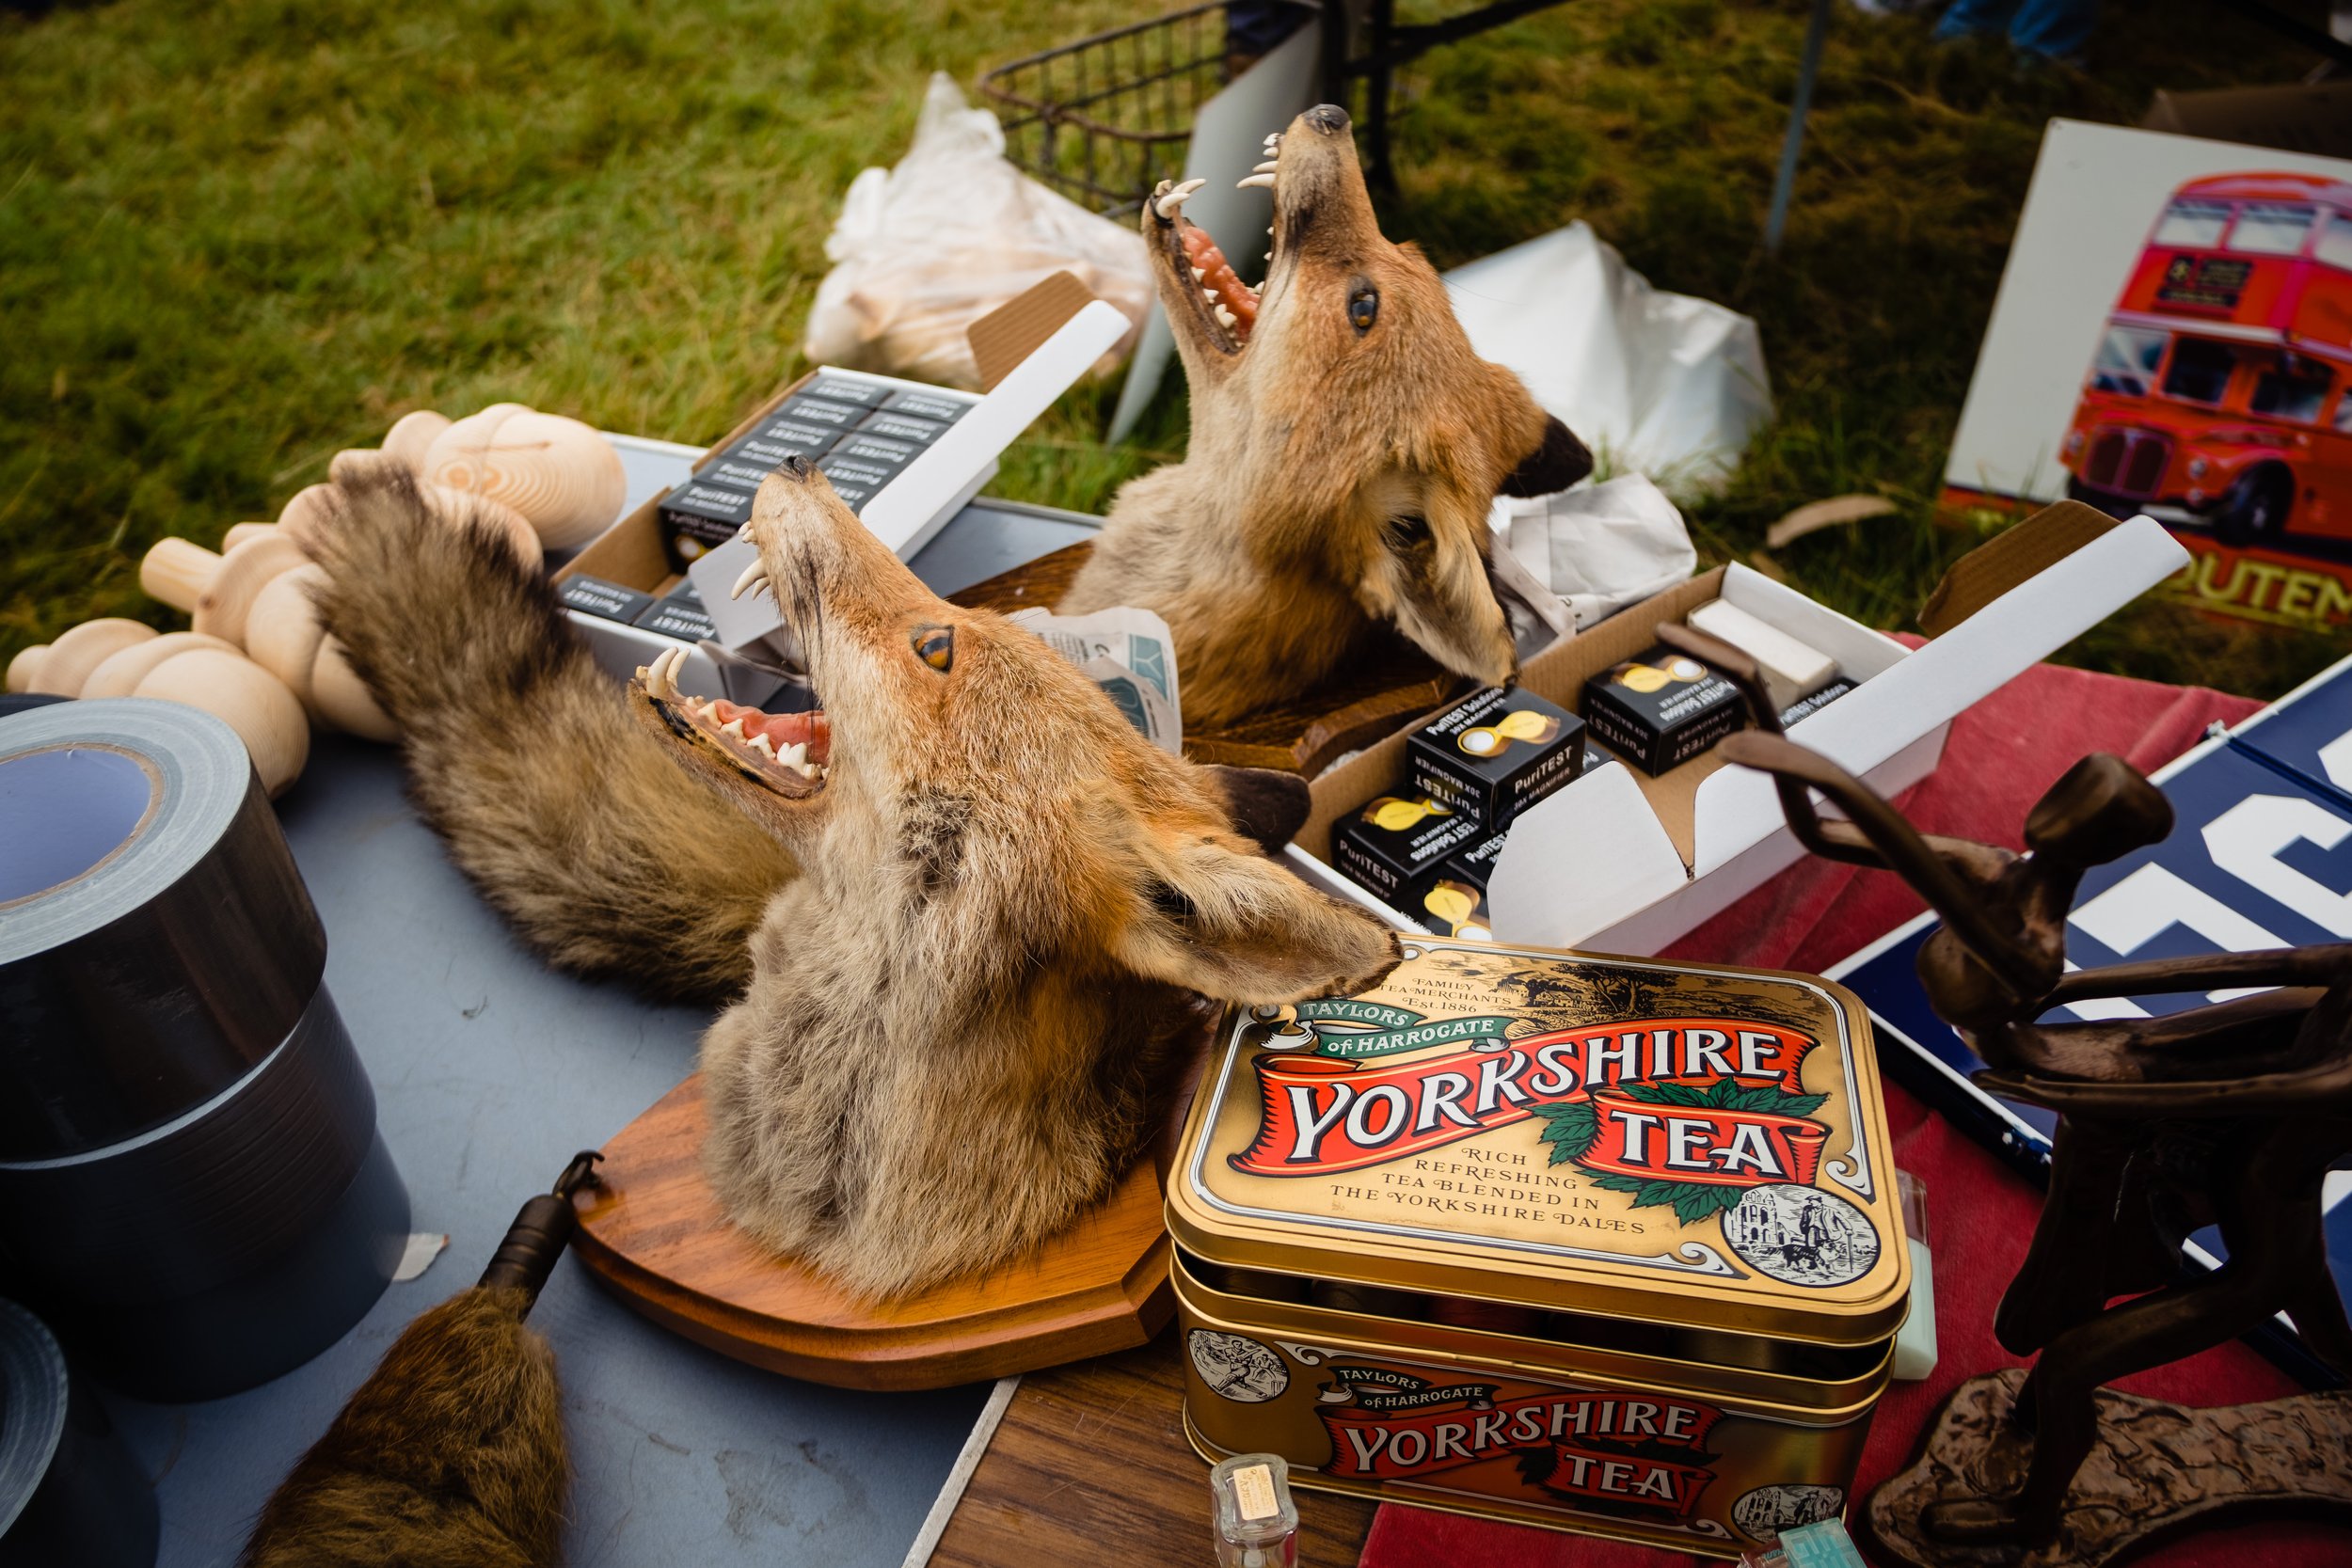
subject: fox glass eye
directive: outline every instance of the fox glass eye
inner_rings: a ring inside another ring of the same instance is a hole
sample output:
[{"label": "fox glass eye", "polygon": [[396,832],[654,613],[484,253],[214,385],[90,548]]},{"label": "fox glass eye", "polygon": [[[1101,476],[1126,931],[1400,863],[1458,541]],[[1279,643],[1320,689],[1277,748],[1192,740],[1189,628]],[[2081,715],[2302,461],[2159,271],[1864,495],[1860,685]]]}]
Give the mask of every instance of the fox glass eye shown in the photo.
[{"label": "fox glass eye", "polygon": [[1348,314],[1352,325],[1359,334],[1366,333],[1376,321],[1380,299],[1376,291],[1367,288],[1359,290],[1351,295],[1348,305]]},{"label": "fox glass eye", "polygon": [[918,657],[930,668],[945,673],[952,668],[954,632],[951,626],[926,626],[916,630],[912,643]]}]

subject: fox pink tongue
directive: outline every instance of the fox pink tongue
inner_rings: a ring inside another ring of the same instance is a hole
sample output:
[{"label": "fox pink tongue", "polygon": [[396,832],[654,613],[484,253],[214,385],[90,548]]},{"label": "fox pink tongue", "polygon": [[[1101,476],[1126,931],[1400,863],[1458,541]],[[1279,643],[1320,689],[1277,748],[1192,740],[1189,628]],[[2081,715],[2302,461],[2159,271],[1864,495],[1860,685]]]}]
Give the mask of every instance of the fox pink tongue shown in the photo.
[{"label": "fox pink tongue", "polygon": [[746,740],[764,735],[776,750],[796,744],[805,745],[808,763],[823,767],[830,760],[830,721],[821,710],[810,710],[782,715],[769,715],[756,708],[739,705],[722,699],[711,703],[710,712],[721,726],[740,719]]},{"label": "fox pink tongue", "polygon": [[1180,237],[1191,267],[1202,273],[1197,285],[1235,316],[1235,337],[1246,341],[1254,325],[1259,305],[1258,293],[1241,281],[1205,230],[1187,225]]}]

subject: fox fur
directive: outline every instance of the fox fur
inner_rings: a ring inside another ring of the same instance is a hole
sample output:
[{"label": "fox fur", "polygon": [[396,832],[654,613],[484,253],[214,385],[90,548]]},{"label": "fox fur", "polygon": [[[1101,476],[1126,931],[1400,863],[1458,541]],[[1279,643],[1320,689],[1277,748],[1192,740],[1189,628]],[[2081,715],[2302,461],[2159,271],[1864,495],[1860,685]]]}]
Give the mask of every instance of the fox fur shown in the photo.
[{"label": "fox fur", "polygon": [[1248,832],[1284,839],[1305,813],[1298,781],[1191,765],[1147,743],[1089,680],[1021,626],[939,600],[862,526],[813,467],[795,459],[760,489],[748,531],[833,726],[830,776],[820,790],[786,790],[653,668],[623,693],[597,674],[552,598],[487,532],[436,524],[408,482],[388,472],[345,484],[325,532],[323,620],[405,734],[416,799],[460,864],[533,943],[567,968],[637,980],[662,995],[733,994],[703,1041],[709,1177],[731,1217],[755,1237],[866,1298],[896,1297],[1020,1258],[1106,1195],[1144,1144],[1165,1080],[1217,1003],[1273,1004],[1364,989],[1397,962],[1396,939],[1367,914],[1311,889],[1267,858]]},{"label": "fox fur", "polygon": [[1216,726],[1305,695],[1390,627],[1450,670],[1492,685],[1515,671],[1514,642],[1490,581],[1488,510],[1496,494],[1539,495],[1568,486],[1592,469],[1590,452],[1535,403],[1514,372],[1478,357],[1453,313],[1441,280],[1415,245],[1389,243],[1378,230],[1344,112],[1328,105],[1302,114],[1280,137],[1275,170],[1272,257],[1251,332],[1240,340],[1205,300],[1183,238],[1189,226],[1165,186],[1140,217],[1158,289],[1190,387],[1190,437],[1185,458],[1127,483],[1059,610],[1075,614],[1118,605],[1146,605],[1165,617],[1176,640],[1187,721]]},{"label": "fox fur", "polygon": [[549,1346],[522,1322],[530,1301],[524,1291],[472,1288],[426,1311],[402,1333],[373,1374],[264,1506],[239,1568],[553,1568],[569,1481],[559,1386]]}]

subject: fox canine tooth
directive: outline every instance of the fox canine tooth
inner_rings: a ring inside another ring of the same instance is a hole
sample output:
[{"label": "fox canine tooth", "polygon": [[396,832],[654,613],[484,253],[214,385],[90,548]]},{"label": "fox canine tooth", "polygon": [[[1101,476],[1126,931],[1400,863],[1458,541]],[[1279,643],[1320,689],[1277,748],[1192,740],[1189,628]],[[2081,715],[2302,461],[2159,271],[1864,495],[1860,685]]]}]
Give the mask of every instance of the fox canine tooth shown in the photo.
[{"label": "fox canine tooth", "polygon": [[1253,174],[1271,174],[1277,171],[1278,165],[1273,162],[1266,162],[1258,166],[1252,170]]},{"label": "fox canine tooth", "polygon": [[1235,189],[1256,188],[1271,188],[1275,182],[1273,174],[1253,174],[1238,182]]},{"label": "fox canine tooth", "polygon": [[1158,196],[1155,200],[1155,210],[1163,219],[1172,219],[1179,214],[1184,202],[1206,184],[1204,178],[1187,181]]},{"label": "fox canine tooth", "polygon": [[738,578],[730,592],[730,599],[740,599],[746,592],[765,585],[764,563],[755,558]]}]

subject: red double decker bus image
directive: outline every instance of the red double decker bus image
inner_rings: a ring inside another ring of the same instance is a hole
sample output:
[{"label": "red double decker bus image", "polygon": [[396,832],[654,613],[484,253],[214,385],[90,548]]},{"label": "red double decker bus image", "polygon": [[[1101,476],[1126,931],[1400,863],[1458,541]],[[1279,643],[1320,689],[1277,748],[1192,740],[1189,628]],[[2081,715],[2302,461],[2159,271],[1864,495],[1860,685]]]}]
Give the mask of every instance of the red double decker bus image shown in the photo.
[{"label": "red double decker bus image", "polygon": [[2243,173],[2195,180],[2179,187],[2166,204],[2113,310],[2061,449],[2072,496],[2121,516],[2144,512],[2174,527],[2205,530],[2223,544],[2304,550],[2322,541],[2352,538],[2352,182],[2295,173]]}]

